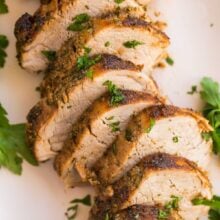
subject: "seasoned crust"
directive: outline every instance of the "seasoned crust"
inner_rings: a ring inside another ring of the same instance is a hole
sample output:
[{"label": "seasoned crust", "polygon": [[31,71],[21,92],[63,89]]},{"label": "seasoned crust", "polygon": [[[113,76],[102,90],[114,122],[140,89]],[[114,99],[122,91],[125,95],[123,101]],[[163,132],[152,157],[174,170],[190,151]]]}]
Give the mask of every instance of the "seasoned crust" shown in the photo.
[{"label": "seasoned crust", "polygon": [[111,97],[110,97],[109,93],[107,93],[93,103],[93,105],[89,108],[87,110],[80,118],[77,123],[74,124],[72,131],[72,140],[68,140],[61,152],[55,159],[54,167],[57,172],[61,177],[65,173],[67,161],[71,159],[71,156],[76,148],[77,144],[79,143],[81,138],[80,134],[84,134],[83,130],[91,127],[90,126],[91,121],[98,117],[102,112],[106,112],[110,111],[110,109],[116,108],[119,106],[127,105],[129,104],[148,101],[150,103],[158,104],[160,103],[159,99],[158,99],[147,93],[137,91],[127,90],[120,90],[123,96],[124,96],[124,100],[119,104],[115,106],[111,106],[109,103]]}]

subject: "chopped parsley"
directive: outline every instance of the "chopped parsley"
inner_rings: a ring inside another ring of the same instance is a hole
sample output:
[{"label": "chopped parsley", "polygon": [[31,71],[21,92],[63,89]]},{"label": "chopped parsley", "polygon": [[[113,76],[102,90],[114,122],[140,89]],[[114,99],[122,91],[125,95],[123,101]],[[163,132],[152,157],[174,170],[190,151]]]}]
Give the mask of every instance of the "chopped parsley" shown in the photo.
[{"label": "chopped parsley", "polygon": [[125,131],[125,139],[130,142],[131,142],[133,137],[131,129],[127,128]]},{"label": "chopped parsley", "polygon": [[167,64],[168,64],[172,66],[174,65],[174,60],[172,58],[168,56],[166,59]]},{"label": "chopped parsley", "polygon": [[48,51],[44,50],[43,52],[42,50],[42,54],[50,61],[54,61],[56,57],[56,51]]},{"label": "chopped parsley", "polygon": [[6,117],[7,113],[0,103],[0,166],[6,168],[15,174],[20,175],[21,175],[22,171],[22,163],[24,158],[27,162],[28,162],[33,165],[37,165],[37,163],[29,148],[26,143],[25,138],[25,124],[10,124],[8,118]]},{"label": "chopped parsley", "polygon": [[105,47],[109,47],[110,46],[110,42],[108,41],[106,42],[105,43]]},{"label": "chopped parsley", "polygon": [[81,31],[89,27],[88,24],[89,19],[90,21],[90,16],[88,15],[89,14],[84,13],[80,14],[73,18],[73,23],[72,23],[68,26],[68,30],[76,32]]},{"label": "chopped parsley", "polygon": [[145,133],[150,133],[156,122],[154,118],[150,118],[149,125],[149,127],[145,129]]},{"label": "chopped parsley", "polygon": [[179,141],[179,140],[178,136],[174,136],[172,139],[174,143],[178,143]]},{"label": "chopped parsley", "polygon": [[93,74],[94,74],[93,70],[87,70],[85,74],[86,76],[87,77],[91,79],[93,79]]},{"label": "chopped parsley", "polygon": [[101,55],[98,55],[94,57],[90,57],[89,54],[91,52],[91,48],[84,48],[85,52],[83,53],[85,54],[77,58],[77,60],[76,64],[77,70],[87,70],[91,67],[97,63],[101,60]]},{"label": "chopped parsley", "polygon": [[105,219],[103,220],[110,220],[109,214],[107,213],[106,212]]},{"label": "chopped parsley", "polygon": [[113,0],[116,2],[114,3],[120,4],[125,1],[123,0]]},{"label": "chopped parsley", "polygon": [[111,82],[113,81],[109,81],[109,80],[105,82],[104,81],[103,85],[107,86],[109,92],[111,97],[110,99],[110,103],[113,107],[113,105],[117,105],[121,103],[124,99],[125,98],[121,91],[116,85]]},{"label": "chopped parsley", "polygon": [[88,195],[86,196],[82,199],[75,199],[70,202],[71,205],[67,210],[65,214],[67,219],[70,220],[72,220],[76,218],[78,213],[78,209],[79,205],[77,204],[82,204],[86,206],[91,206],[91,197],[92,196]]},{"label": "chopped parsley", "polygon": [[132,41],[128,41],[124,43],[123,42],[124,47],[129,48],[135,48],[140,45],[143,45],[144,43],[139,41],[133,40]]},{"label": "chopped parsley", "polygon": [[120,131],[120,122],[118,121],[110,123],[108,125],[111,129],[112,132],[115,132]]},{"label": "chopped parsley", "polygon": [[213,150],[215,154],[220,154],[220,91],[219,84],[211,79],[212,78],[204,77],[201,82],[201,85],[202,89],[200,93],[201,99],[205,102],[205,106],[203,110],[203,115],[208,119],[210,124],[213,128],[214,130],[210,132],[210,136],[212,137],[213,143]]},{"label": "chopped parsley", "polygon": [[3,14],[8,13],[8,6],[6,4],[5,0],[0,0],[0,14]]},{"label": "chopped parsley", "polygon": [[7,56],[6,52],[5,51],[6,47],[7,48],[9,44],[9,42],[6,36],[4,35],[0,35],[0,68],[3,68],[5,64],[5,60]]},{"label": "chopped parsley", "polygon": [[211,138],[211,134],[208,132],[202,132],[201,134],[202,138],[206,141],[209,141]]},{"label": "chopped parsley", "polygon": [[194,85],[191,87],[191,91],[188,91],[187,94],[192,95],[195,93],[197,93],[197,87],[198,86]]},{"label": "chopped parsley", "polygon": [[179,203],[181,199],[180,197],[175,196],[171,196],[171,198],[172,200],[166,204],[165,205],[163,210],[159,210],[158,217],[158,219],[167,219],[170,215],[173,210],[177,210],[179,207]]},{"label": "chopped parsley", "polygon": [[113,143],[112,146],[112,150],[115,155],[117,154],[117,148],[116,143]]},{"label": "chopped parsley", "polygon": [[218,196],[212,196],[214,197],[210,200],[205,199],[201,198],[195,199],[191,202],[195,205],[203,205],[208,206],[210,207],[209,216],[209,220],[219,220],[220,218],[220,197]]}]

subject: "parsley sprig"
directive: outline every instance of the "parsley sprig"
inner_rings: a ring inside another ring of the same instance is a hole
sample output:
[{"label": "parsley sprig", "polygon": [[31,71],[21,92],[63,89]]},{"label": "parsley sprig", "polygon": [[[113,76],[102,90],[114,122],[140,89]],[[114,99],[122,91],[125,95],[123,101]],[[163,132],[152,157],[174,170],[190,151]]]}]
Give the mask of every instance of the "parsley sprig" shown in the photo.
[{"label": "parsley sprig", "polygon": [[27,162],[28,162],[33,165],[37,165],[37,163],[29,149],[26,144],[25,139],[25,124],[10,124],[8,118],[6,117],[7,113],[0,103],[0,166],[4,167],[8,169],[14,173],[18,175],[21,175],[22,171],[22,163],[24,158]]},{"label": "parsley sprig", "polygon": [[110,103],[112,106],[120,104],[124,99],[125,98],[120,89],[114,84],[113,83],[112,81],[107,80],[103,85],[107,86],[109,92],[111,96],[110,101]]},{"label": "parsley sprig", "polygon": [[0,35],[0,68],[3,68],[5,64],[5,60],[7,56],[6,52],[5,51],[5,50],[8,46],[9,42],[6,36],[4,35]]},{"label": "parsley sprig", "polygon": [[0,14],[3,14],[8,13],[8,6],[6,4],[5,0],[0,0]]},{"label": "parsley sprig", "polygon": [[203,112],[204,115],[209,121],[214,130],[210,132],[210,134],[213,140],[213,149],[214,153],[219,154],[220,154],[220,91],[219,84],[211,79],[212,78],[204,77],[201,82],[201,85],[202,89],[200,93],[202,99],[205,103],[205,106]]},{"label": "parsley sprig", "polygon": [[210,207],[209,216],[209,220],[219,220],[220,218],[220,197],[218,196],[212,196],[214,197],[210,200],[205,199],[201,198],[194,199],[192,202],[194,205],[203,205],[208,206]]},{"label": "parsley sprig", "polygon": [[73,18],[73,23],[70,24],[68,28],[68,30],[72,31],[77,32],[81,31],[87,28],[88,28],[88,21],[90,20],[90,16],[88,14],[84,13],[83,13],[81,14],[80,14]]},{"label": "parsley sprig", "polygon": [[135,40],[131,40],[133,41],[128,41],[123,43],[124,47],[129,48],[135,48],[140,45],[143,45],[145,43]]},{"label": "parsley sprig", "polygon": [[47,61],[54,61],[56,58],[56,51],[43,50],[41,53],[49,60]]},{"label": "parsley sprig", "polygon": [[75,199],[70,202],[71,206],[68,208],[65,214],[67,219],[69,220],[73,220],[77,217],[79,204],[82,204],[86,206],[91,206],[91,197],[92,196],[88,195],[86,196],[82,199]]}]

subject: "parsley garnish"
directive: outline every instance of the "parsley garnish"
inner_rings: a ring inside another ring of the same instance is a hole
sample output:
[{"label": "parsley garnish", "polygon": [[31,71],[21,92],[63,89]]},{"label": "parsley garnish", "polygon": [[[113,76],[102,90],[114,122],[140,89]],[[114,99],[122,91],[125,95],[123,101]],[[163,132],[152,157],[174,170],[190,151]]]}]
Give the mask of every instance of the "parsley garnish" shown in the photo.
[{"label": "parsley garnish", "polygon": [[112,150],[115,155],[117,154],[117,148],[116,143],[113,143],[112,146]]},{"label": "parsley garnish", "polygon": [[195,93],[197,93],[197,87],[198,86],[194,85],[191,87],[191,91],[188,91],[187,94],[192,95]]},{"label": "parsley garnish", "polygon": [[83,56],[81,56],[77,58],[77,62],[76,64],[77,70],[87,70],[91,67],[97,63],[101,60],[101,55],[98,55],[94,57],[93,58],[89,57],[89,52],[90,54],[91,50],[90,48],[84,48],[85,51]]},{"label": "parsley garnish", "polygon": [[207,132],[202,132],[201,134],[202,138],[206,141],[209,141],[211,138],[211,134]]},{"label": "parsley garnish", "polygon": [[3,14],[8,13],[8,6],[6,4],[5,0],[0,0],[0,14]]},{"label": "parsley garnish", "polygon": [[170,215],[173,210],[177,210],[179,207],[179,201],[182,199],[179,197],[175,196],[171,196],[171,198],[172,200],[165,205],[163,210],[159,210],[158,217],[158,219],[167,219]]},{"label": "parsley garnish", "polygon": [[127,48],[135,48],[140,45],[143,45],[145,43],[141,42],[135,40],[131,40],[133,41],[128,41],[122,44]]},{"label": "parsley garnish", "polygon": [[174,60],[172,58],[168,56],[166,59],[167,64],[168,64],[172,66],[174,65]]},{"label": "parsley garnish", "polygon": [[0,166],[4,167],[8,169],[14,173],[18,175],[21,175],[22,171],[22,163],[24,158],[27,162],[28,162],[33,165],[37,165],[37,163],[32,154],[25,141],[25,124],[10,124],[8,118],[6,117],[7,113],[0,103]]},{"label": "parsley garnish", "polygon": [[172,139],[174,143],[178,143],[179,139],[178,136],[174,136]]},{"label": "parsley garnish", "polygon": [[109,92],[111,96],[110,100],[110,104],[112,105],[116,105],[121,103],[124,99],[125,98],[121,91],[121,90],[118,89],[116,85],[111,82],[113,81],[109,81],[109,80],[105,82],[104,81],[103,85],[107,86]]},{"label": "parsley garnish", "polygon": [[149,127],[145,129],[146,134],[147,133],[151,133],[150,132],[154,126],[156,122],[154,118],[150,118],[149,125]]},{"label": "parsley garnish", "polygon": [[105,219],[103,220],[110,220],[109,214],[107,213],[106,212]]},{"label": "parsley garnish", "polygon": [[209,219],[212,220],[219,220],[220,218],[220,197],[218,196],[212,196],[214,197],[210,200],[200,198],[196,199],[195,199],[191,202],[195,205],[202,205],[209,206],[211,208],[209,212]]},{"label": "parsley garnish", "polygon": [[87,70],[85,74],[86,76],[87,77],[91,79],[93,79],[93,74],[94,74],[93,70]]},{"label": "parsley garnish", "polygon": [[8,46],[9,42],[6,36],[2,35],[0,35],[0,68],[3,68],[5,64],[5,59],[7,56],[6,52],[5,51],[5,50]]},{"label": "parsley garnish", "polygon": [[203,111],[203,114],[209,121],[214,130],[210,132],[210,134],[213,140],[213,149],[214,153],[219,154],[220,152],[220,93],[219,84],[210,78],[206,77],[202,79],[201,84],[202,90],[200,93],[202,99],[205,103],[205,107]]},{"label": "parsley garnish", "polygon": [[108,41],[107,42],[106,41],[104,45],[106,46],[104,47],[109,47],[110,46],[110,42]]},{"label": "parsley garnish", "polygon": [[68,30],[77,32],[80,31],[84,30],[84,29],[88,28],[88,21],[90,20],[90,16],[88,14],[84,13],[78,15],[74,18],[73,19],[73,23],[70,24],[68,28]]},{"label": "parsley garnish", "polygon": [[84,205],[87,206],[91,206],[91,197],[92,196],[88,195],[86,196],[82,199],[75,199],[70,202],[71,205],[67,210],[65,214],[68,220],[72,220],[75,219],[78,213],[78,209],[79,205],[78,205],[79,203]]},{"label": "parsley garnish", "polygon": [[111,128],[112,133],[113,132],[121,131],[120,130],[120,122],[118,121],[114,122],[112,122],[107,125]]},{"label": "parsley garnish", "polygon": [[50,61],[54,61],[56,57],[56,51],[44,51],[46,50],[42,51],[42,54]]}]

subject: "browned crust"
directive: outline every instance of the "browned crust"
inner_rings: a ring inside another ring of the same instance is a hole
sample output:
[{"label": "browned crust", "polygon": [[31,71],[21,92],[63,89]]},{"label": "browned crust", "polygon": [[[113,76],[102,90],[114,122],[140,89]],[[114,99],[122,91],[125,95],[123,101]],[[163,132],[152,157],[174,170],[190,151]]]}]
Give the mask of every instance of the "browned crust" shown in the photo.
[{"label": "browned crust", "polygon": [[[120,211],[114,214],[111,210],[108,210],[106,203],[101,200],[96,199],[95,205],[92,207],[89,220],[104,220],[109,215],[109,219],[126,220],[136,220],[134,219],[143,220],[158,220],[158,216],[160,211],[164,210],[163,206],[157,205],[153,206],[141,205],[135,205],[128,208]],[[171,215],[166,218],[168,220],[172,220],[176,219],[177,220],[179,218],[174,218],[171,216],[175,214],[169,214]]]},{"label": "browned crust", "polygon": [[147,93],[137,91],[127,90],[120,90],[122,94],[124,97],[124,99],[120,104],[112,106],[109,102],[111,96],[107,93],[93,103],[94,104],[87,109],[87,110],[74,125],[72,131],[72,144],[70,140],[69,142],[65,144],[65,146],[60,153],[56,156],[54,166],[59,175],[62,176],[63,173],[65,169],[65,165],[68,159],[70,158],[74,151],[75,147],[79,142],[81,137],[80,134],[84,133],[83,130],[91,127],[90,126],[91,121],[100,116],[103,112],[107,112],[111,109],[116,108],[119,106],[126,105],[134,103],[143,102],[152,102],[152,104],[158,104],[160,103],[158,99]]},{"label": "browned crust", "polygon": [[213,130],[209,123],[200,113],[196,112],[191,109],[180,108],[175,106],[169,105],[160,105],[156,106],[153,106],[145,110],[145,111],[148,116],[148,118],[153,118],[157,120],[168,117],[184,115],[186,116],[190,116],[196,119],[198,124],[203,131],[211,131]]}]

